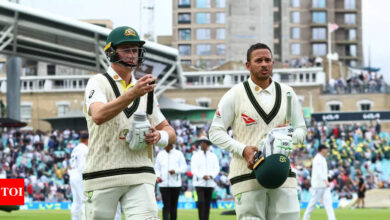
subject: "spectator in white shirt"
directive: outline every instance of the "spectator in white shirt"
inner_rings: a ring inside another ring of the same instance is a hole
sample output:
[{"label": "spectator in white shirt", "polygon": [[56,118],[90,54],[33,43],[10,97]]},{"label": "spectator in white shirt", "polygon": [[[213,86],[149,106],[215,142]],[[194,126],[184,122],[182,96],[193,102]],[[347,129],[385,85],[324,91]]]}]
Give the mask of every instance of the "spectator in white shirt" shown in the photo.
[{"label": "spectator in white shirt", "polygon": [[196,142],[200,147],[201,149],[194,153],[191,159],[191,170],[193,174],[193,186],[195,187],[198,198],[197,206],[198,210],[199,220],[208,220],[212,193],[213,190],[216,185],[214,179],[218,174],[220,170],[218,158],[217,158],[216,154],[209,150],[209,146],[212,144],[206,136],[201,136]]},{"label": "spectator in white shirt", "polygon": [[309,220],[310,216],[314,209],[317,203],[322,200],[328,216],[328,220],[336,220],[332,204],[330,189],[330,185],[328,181],[328,169],[326,160],[326,156],[328,151],[328,147],[324,145],[320,145],[318,148],[318,152],[314,158],[312,164],[312,173],[311,184],[312,196],[308,204],[308,206],[303,216],[303,220]]},{"label": "spectator in white shirt", "polygon": [[177,220],[177,210],[178,200],[182,183],[181,174],[186,172],[187,167],[184,156],[181,151],[175,149],[172,145],[168,145],[165,149],[159,152],[156,158],[155,166],[155,170],[161,193],[164,206],[163,209],[163,220]]},{"label": "spectator in white shirt", "polygon": [[7,174],[5,170],[3,168],[1,163],[0,170],[0,179],[6,179],[7,178]]}]

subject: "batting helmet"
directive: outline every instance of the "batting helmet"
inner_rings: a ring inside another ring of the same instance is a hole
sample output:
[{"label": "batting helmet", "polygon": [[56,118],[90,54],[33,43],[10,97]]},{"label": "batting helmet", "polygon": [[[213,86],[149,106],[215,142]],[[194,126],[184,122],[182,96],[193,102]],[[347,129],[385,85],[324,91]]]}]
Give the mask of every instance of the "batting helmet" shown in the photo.
[{"label": "batting helmet", "polygon": [[253,171],[259,184],[265,188],[274,189],[280,187],[286,180],[289,174],[290,162],[288,157],[282,154],[274,154],[265,158]]},{"label": "batting helmet", "polygon": [[[127,43],[135,44],[139,46],[138,50],[138,64],[142,63],[144,59],[144,50],[143,46],[146,42],[141,40],[138,34],[133,28],[126,26],[120,26],[122,27],[118,27],[111,31],[107,38],[106,43],[104,50],[106,54],[106,55],[110,62],[116,62],[120,61],[118,55],[116,51],[116,47],[122,44]],[[121,64],[125,64],[124,62]]]}]

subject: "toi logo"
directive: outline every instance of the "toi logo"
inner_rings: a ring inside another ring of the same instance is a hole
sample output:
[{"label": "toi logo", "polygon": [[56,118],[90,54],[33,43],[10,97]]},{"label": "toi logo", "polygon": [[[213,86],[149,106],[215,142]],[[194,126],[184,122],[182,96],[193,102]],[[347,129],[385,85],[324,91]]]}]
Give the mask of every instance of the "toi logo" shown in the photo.
[{"label": "toi logo", "polygon": [[0,179],[0,205],[24,205],[24,179]]}]

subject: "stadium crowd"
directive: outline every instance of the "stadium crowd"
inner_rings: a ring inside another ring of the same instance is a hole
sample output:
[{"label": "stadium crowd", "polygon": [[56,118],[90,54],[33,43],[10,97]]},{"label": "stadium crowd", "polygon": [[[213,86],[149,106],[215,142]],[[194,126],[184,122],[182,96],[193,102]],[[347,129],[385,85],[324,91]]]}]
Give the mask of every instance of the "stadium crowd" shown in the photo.
[{"label": "stadium crowd", "polygon": [[387,89],[387,85],[382,75],[374,72],[371,73],[367,72],[361,72],[360,74],[346,78],[346,79],[342,78],[336,79],[331,78],[327,87],[327,92],[333,94],[340,94],[363,93],[384,93]]},{"label": "stadium crowd", "polygon": [[[362,172],[368,189],[390,187],[390,170],[384,167],[390,167],[390,137],[389,132],[383,132],[379,121],[360,125],[338,125],[334,126],[319,122],[312,121],[309,125],[305,144],[296,146],[291,156],[292,166],[298,174],[298,182],[302,198],[305,201],[310,186],[311,162],[317,151],[317,147],[322,143],[331,148],[328,160],[333,200],[351,199],[357,190],[355,173]],[[0,178],[25,178],[26,202],[33,201],[59,202],[71,200],[71,192],[67,170],[69,166],[70,153],[79,142],[79,133],[68,129],[60,132],[56,130],[50,133],[26,131],[12,129],[2,132],[0,147]],[[169,122],[177,133],[177,149],[181,150],[185,157],[188,166],[193,152],[197,150],[197,146],[192,143],[199,137],[207,134],[210,124],[206,123],[195,125],[186,120],[174,120]],[[230,184],[228,179],[230,154],[213,145],[212,149],[219,159],[221,169],[219,175],[215,178],[217,185],[213,195],[213,200],[232,200]],[[182,187],[180,199],[191,200],[195,197],[192,182],[192,174],[189,165],[187,171],[182,177]],[[161,201],[161,195],[157,192],[157,199]],[[160,149],[156,148],[156,155]]]},{"label": "stadium crowd", "polygon": [[44,133],[40,131],[35,132],[29,131],[21,131],[13,129],[6,132],[2,132],[2,138],[0,144],[0,178],[25,178],[25,202],[37,201],[54,202],[70,201],[71,197],[71,192],[67,170],[69,165],[70,152],[79,142],[79,135],[76,131],[65,130],[61,132],[56,130],[50,133]]}]

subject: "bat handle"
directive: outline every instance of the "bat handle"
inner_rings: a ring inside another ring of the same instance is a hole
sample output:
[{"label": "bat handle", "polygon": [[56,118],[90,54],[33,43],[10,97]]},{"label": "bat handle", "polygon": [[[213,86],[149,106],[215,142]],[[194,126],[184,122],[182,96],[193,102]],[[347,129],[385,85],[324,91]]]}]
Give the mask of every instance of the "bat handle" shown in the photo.
[{"label": "bat handle", "polygon": [[[147,108],[146,112],[149,116],[150,115],[153,113],[153,109],[154,95],[154,90],[153,90],[149,92],[147,96]],[[154,82],[150,83],[152,84],[156,83]]]},{"label": "bat handle", "polygon": [[292,96],[290,92],[287,92],[287,105],[286,120],[286,124],[289,124],[290,126],[291,120],[292,104]]}]

